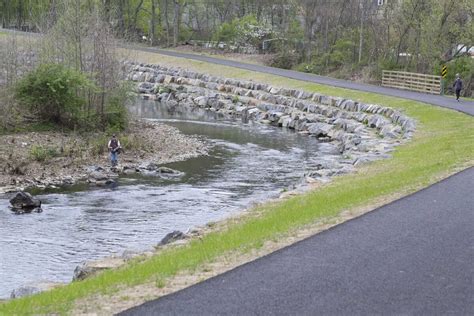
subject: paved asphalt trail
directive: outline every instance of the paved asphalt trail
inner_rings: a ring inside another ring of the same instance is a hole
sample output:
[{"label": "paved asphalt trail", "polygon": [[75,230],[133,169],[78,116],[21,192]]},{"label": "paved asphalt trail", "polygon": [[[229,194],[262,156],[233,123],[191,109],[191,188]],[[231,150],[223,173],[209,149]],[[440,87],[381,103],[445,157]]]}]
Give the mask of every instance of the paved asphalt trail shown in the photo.
[{"label": "paved asphalt trail", "polygon": [[[474,168],[470,168],[414,194],[391,203],[374,211],[218,276],[188,288],[123,312],[119,315],[319,315],[416,314],[443,315],[447,314],[474,315]],[[144,48],[143,50],[179,57],[184,57],[289,77],[296,79],[411,99],[457,110],[474,116],[474,102],[457,103],[454,99],[355,83],[284,70],[194,55]]]},{"label": "paved asphalt trail", "polygon": [[474,168],[470,168],[421,191],[396,201],[367,214],[228,272],[183,290],[124,312],[120,315],[335,315],[373,314],[474,315],[474,204]]},{"label": "paved asphalt trail", "polygon": [[259,65],[251,64],[194,54],[184,53],[165,50],[148,47],[141,47],[126,45],[127,48],[177,57],[192,59],[221,65],[234,67],[258,72],[271,74],[304,81],[344,88],[363,91],[414,100],[442,107],[453,109],[467,114],[474,115],[474,101],[461,100],[459,103],[453,98],[442,96],[395,89],[373,85],[359,83],[343,80],[294,71]]},{"label": "paved asphalt trail", "polygon": [[[381,314],[474,315],[474,166],[407,197],[401,199],[321,233],[223,274],[178,292],[125,311],[119,315],[298,315]],[[182,57],[287,77],[300,80],[410,99],[452,109],[474,116],[474,101],[457,102],[450,98],[350,82],[303,73],[191,54],[173,52],[151,48],[130,48],[178,57]]]}]

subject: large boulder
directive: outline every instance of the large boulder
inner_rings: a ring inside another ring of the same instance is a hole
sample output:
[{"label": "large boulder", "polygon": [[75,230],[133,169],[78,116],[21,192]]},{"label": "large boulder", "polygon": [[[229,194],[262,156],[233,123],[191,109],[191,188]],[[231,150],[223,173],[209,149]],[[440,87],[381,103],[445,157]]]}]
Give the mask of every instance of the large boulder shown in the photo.
[{"label": "large boulder", "polygon": [[42,211],[41,206],[41,201],[38,199],[33,198],[30,193],[24,192],[17,192],[14,197],[10,199],[11,207],[12,210],[17,213],[30,213],[34,211],[36,212],[40,212]]},{"label": "large boulder", "polygon": [[77,281],[85,279],[98,273],[107,270],[117,268],[123,265],[126,261],[122,258],[118,258],[113,257],[95,261],[82,263],[75,268],[73,277],[73,281]]},{"label": "large boulder", "polygon": [[194,103],[201,107],[205,107],[207,105],[209,98],[205,96],[200,96],[194,99]]},{"label": "large boulder", "polygon": [[27,296],[30,296],[38,293],[42,291],[38,287],[30,286],[25,286],[16,289],[11,292],[10,297],[12,299],[19,298]]},{"label": "large boulder", "polygon": [[19,298],[36,294],[42,292],[46,291],[51,290],[59,286],[64,285],[61,283],[40,283],[38,284],[28,285],[15,289],[11,292],[10,297],[12,299]]},{"label": "large boulder", "polygon": [[170,168],[164,167],[159,167],[156,171],[161,177],[168,178],[180,177],[184,175],[184,173]]},{"label": "large boulder", "polygon": [[147,82],[143,82],[138,85],[138,91],[141,93],[153,93],[154,89],[155,89],[155,85],[151,83]]},{"label": "large boulder", "polygon": [[111,177],[109,175],[104,172],[98,171],[94,171],[89,174],[89,179],[97,181],[102,181],[107,180]]},{"label": "large boulder", "polygon": [[158,246],[162,246],[176,241],[179,240],[186,238],[186,236],[183,232],[179,231],[174,231],[170,233],[169,233],[162,239],[158,245]]},{"label": "large boulder", "polygon": [[167,174],[179,174],[182,172],[166,167],[159,167],[157,170],[157,172]]},{"label": "large boulder", "polygon": [[317,137],[323,137],[328,136],[328,135],[334,128],[334,126],[329,124],[323,123],[310,123],[312,124],[308,124],[308,129],[309,133]]}]

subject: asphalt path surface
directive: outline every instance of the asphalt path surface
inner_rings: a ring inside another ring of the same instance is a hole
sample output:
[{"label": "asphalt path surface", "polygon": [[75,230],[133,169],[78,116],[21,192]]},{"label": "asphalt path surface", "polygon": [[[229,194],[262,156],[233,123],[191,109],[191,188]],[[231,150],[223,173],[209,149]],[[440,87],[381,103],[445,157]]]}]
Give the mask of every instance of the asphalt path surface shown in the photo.
[{"label": "asphalt path surface", "polygon": [[[364,315],[370,314],[443,315],[474,315],[474,168],[470,168],[423,190],[377,209],[371,212],[228,272],[172,294],[123,312],[119,315]],[[415,100],[474,115],[474,101],[457,102],[451,98],[355,83],[291,71],[225,60],[203,56],[159,50],[151,48],[139,48],[143,50],[178,57],[182,57],[283,76],[295,79]]]},{"label": "asphalt path surface", "polygon": [[127,48],[160,54],[174,57],[178,57],[207,62],[215,64],[239,68],[258,72],[271,74],[304,81],[361,91],[369,92],[418,101],[437,106],[448,108],[468,114],[474,115],[474,101],[466,100],[462,100],[458,103],[455,98],[396,89],[354,82],[326,77],[289,70],[228,60],[195,54],[184,53],[148,47],[141,47],[126,45]]},{"label": "asphalt path surface", "polygon": [[384,206],[356,219],[352,220],[223,274],[183,290],[124,312],[119,315],[367,315],[375,314],[474,315],[474,288],[473,284],[474,268],[474,211],[473,207],[474,181],[474,168],[470,168],[423,190]]}]

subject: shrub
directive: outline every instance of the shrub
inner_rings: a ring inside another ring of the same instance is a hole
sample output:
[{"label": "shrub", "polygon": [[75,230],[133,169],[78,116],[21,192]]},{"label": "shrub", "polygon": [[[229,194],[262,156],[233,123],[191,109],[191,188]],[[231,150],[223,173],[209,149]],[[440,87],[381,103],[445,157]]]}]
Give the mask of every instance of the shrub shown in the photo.
[{"label": "shrub", "polygon": [[272,30],[263,23],[258,21],[256,17],[252,15],[247,15],[239,19],[235,19],[232,21],[221,24],[212,37],[213,41],[230,43],[231,42],[240,45],[251,45],[260,48],[261,44],[264,39],[270,39],[273,35]]},{"label": "shrub", "polygon": [[30,151],[30,157],[35,160],[41,162],[47,161],[51,158],[56,157],[58,156],[58,152],[56,148],[50,147],[45,147],[38,145],[33,145]]},{"label": "shrub", "polygon": [[[474,59],[469,56],[465,56],[454,59],[447,65],[448,69],[448,74],[446,80],[446,84],[447,90],[452,90],[453,88],[452,86],[455,79],[455,74],[459,73],[463,82],[463,86],[462,95],[468,97],[472,96],[472,92],[474,84]],[[441,71],[441,66],[434,71],[438,75]]]},{"label": "shrub", "polygon": [[92,156],[100,156],[107,152],[107,146],[109,139],[106,135],[96,135],[96,136],[90,139],[88,139],[87,144],[90,149],[90,152]]},{"label": "shrub", "polygon": [[87,89],[94,88],[94,83],[84,75],[77,71],[59,64],[42,64],[17,83],[15,91],[16,98],[24,105],[38,115],[39,119],[48,122],[52,122],[58,125],[66,127],[74,127],[81,115],[82,107],[85,103],[85,99],[80,93]]},{"label": "shrub", "polygon": [[110,93],[110,96],[106,105],[105,114],[105,121],[104,123],[107,130],[116,132],[117,131],[121,131],[127,128],[128,124],[128,112],[126,108],[126,103],[130,101],[133,97],[129,93],[132,89],[130,83],[124,83]]},{"label": "shrub", "polygon": [[232,42],[236,40],[237,36],[237,29],[236,25],[235,20],[231,22],[226,22],[220,25],[218,29],[214,34],[212,39],[215,41],[220,42]]},{"label": "shrub", "polygon": [[299,58],[299,55],[294,51],[285,51],[283,50],[273,56],[270,61],[270,66],[285,69],[290,69],[294,67],[298,62]]}]

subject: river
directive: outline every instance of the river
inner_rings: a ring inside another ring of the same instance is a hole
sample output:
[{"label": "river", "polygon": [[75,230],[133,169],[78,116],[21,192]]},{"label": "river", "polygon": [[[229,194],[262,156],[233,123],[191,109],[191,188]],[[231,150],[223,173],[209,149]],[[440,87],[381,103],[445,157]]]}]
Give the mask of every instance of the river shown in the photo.
[{"label": "river", "polygon": [[12,290],[21,286],[47,282],[71,282],[74,268],[82,262],[121,253],[125,250],[150,250],[168,233],[174,230],[186,231],[190,228],[226,218],[258,202],[277,196],[285,189],[291,188],[302,181],[304,172],[332,154],[333,149],[330,144],[319,143],[316,139],[287,130],[255,123],[245,123],[201,110],[186,109],[174,110],[155,102],[139,100],[129,110],[135,115],[175,126],[184,134],[197,135],[212,146],[209,155],[165,165],[186,173],[180,179],[164,179],[152,177],[121,177],[116,186],[104,189],[94,189],[78,186],[54,192],[42,192],[38,196],[43,202],[43,213],[16,215],[8,209],[8,197],[0,195],[0,298],[7,298]]}]

